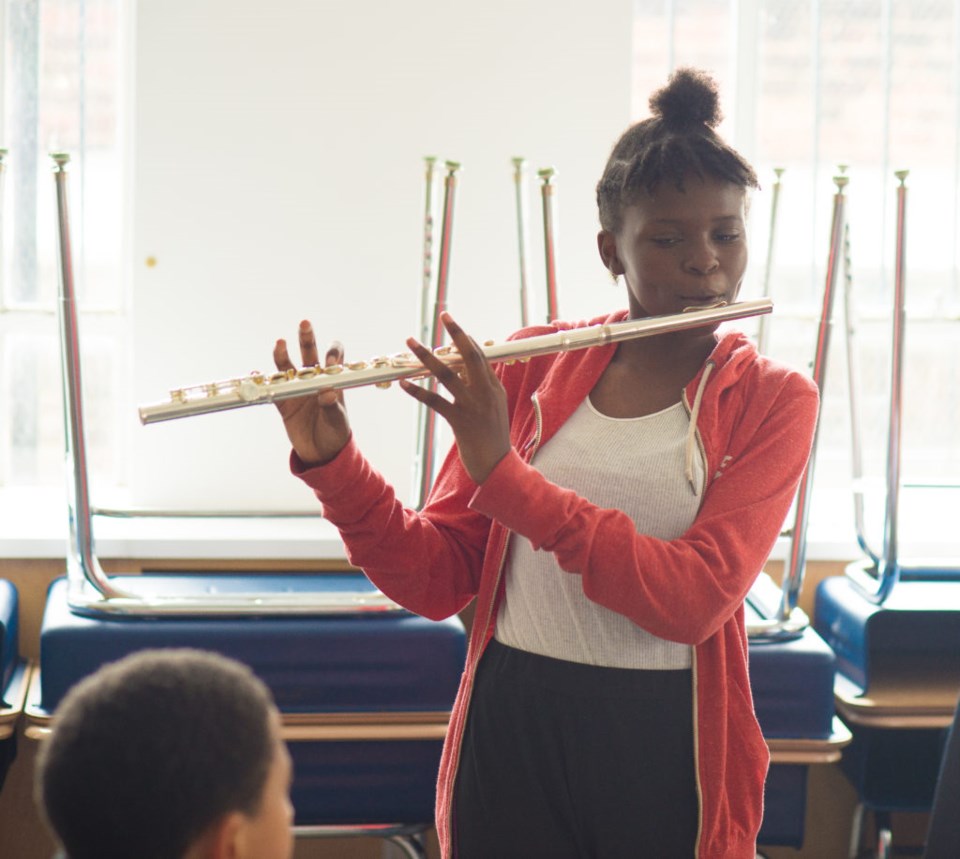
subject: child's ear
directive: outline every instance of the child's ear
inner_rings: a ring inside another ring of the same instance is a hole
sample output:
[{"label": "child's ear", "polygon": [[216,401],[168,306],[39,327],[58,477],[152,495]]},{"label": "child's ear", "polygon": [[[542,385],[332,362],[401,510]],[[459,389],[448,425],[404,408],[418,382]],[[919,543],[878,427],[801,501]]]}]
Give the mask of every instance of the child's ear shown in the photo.
[{"label": "child's ear", "polygon": [[210,825],[205,832],[195,843],[187,853],[187,859],[242,859],[245,855],[243,851],[246,819],[240,811],[227,813]]},{"label": "child's ear", "polygon": [[624,274],[624,269],[620,261],[617,253],[616,240],[614,234],[607,230],[601,230],[597,236],[598,250],[602,261],[604,265],[614,277]]}]

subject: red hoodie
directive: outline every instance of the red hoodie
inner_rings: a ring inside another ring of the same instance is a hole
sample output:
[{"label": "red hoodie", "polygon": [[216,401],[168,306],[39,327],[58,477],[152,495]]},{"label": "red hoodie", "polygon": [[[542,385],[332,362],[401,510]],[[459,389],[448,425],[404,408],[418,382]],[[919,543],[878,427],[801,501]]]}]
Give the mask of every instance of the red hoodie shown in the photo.
[{"label": "red hoodie", "polygon": [[[497,369],[508,395],[513,448],[479,488],[466,473],[453,446],[422,512],[406,509],[351,441],[331,464],[306,470],[294,454],[291,467],[321,499],[324,516],[340,530],[349,558],[387,595],[413,612],[435,619],[447,618],[477,600],[465,669],[451,716],[438,779],[436,824],[443,858],[453,857],[451,810],[460,746],[477,663],[495,629],[496,611],[502,599],[504,562],[510,533],[529,539],[535,548],[553,552],[561,568],[581,577],[585,595],[660,637],[694,646],[693,672],[700,821],[696,856],[702,859],[753,859],[762,814],[763,786],[770,756],[753,712],[742,603],[778,537],[811,449],[818,405],[817,387],[805,376],[762,357],[741,333],[724,335],[682,396],[691,417],[690,444],[698,446],[706,464],[706,485],[696,520],[682,537],[667,541],[639,534],[626,513],[597,506],[546,480],[529,462],[539,446],[551,438],[593,388],[615,352],[614,345],[550,355]],[[519,338],[582,325],[623,321],[625,311],[575,326],[561,322],[520,332]]]}]

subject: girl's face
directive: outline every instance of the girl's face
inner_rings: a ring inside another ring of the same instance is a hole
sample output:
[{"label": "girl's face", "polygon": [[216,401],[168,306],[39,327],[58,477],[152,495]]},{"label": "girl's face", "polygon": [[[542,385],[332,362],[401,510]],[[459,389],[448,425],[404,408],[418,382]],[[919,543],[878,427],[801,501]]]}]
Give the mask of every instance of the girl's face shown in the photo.
[{"label": "girl's face", "polygon": [[627,286],[630,315],[634,318],[682,312],[685,308],[709,306],[722,300],[731,303],[736,299],[747,264],[745,217],[746,191],[728,182],[692,175],[685,178],[683,192],[671,184],[661,184],[651,196],[642,196],[640,200],[624,209],[621,228],[615,233],[600,231],[598,244],[604,264],[614,275],[624,275]]}]

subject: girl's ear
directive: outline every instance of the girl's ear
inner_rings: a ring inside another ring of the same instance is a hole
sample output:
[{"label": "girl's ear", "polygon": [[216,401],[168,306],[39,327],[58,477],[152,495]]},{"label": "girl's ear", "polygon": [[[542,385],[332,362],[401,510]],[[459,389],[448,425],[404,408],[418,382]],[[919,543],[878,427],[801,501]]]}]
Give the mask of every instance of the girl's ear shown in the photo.
[{"label": "girl's ear", "polygon": [[624,274],[624,269],[617,254],[616,241],[614,234],[607,230],[601,230],[597,236],[598,250],[602,261],[604,265],[614,277]]}]

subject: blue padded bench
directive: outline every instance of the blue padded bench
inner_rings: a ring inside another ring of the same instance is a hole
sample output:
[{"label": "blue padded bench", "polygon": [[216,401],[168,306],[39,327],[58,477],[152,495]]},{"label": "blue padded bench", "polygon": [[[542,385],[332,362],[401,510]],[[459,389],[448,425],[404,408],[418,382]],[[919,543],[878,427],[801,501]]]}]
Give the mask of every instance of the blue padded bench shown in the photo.
[{"label": "blue padded bench", "polygon": [[[359,824],[432,825],[437,771],[443,738],[465,658],[465,632],[458,617],[436,623],[402,610],[358,614],[133,618],[81,616],[69,609],[65,578],[51,585],[42,626],[40,668],[31,686],[27,735],[36,737],[56,727],[51,715],[68,688],[103,664],[137,650],[160,647],[190,647],[213,650],[248,664],[272,690],[281,714],[295,769],[293,792],[297,828]],[[123,588],[182,594],[224,593],[230,590],[287,593],[327,588],[349,592],[374,588],[360,573],[269,575],[159,574],[112,578]]]},{"label": "blue padded bench", "polygon": [[17,724],[23,711],[28,677],[27,664],[20,658],[18,646],[19,603],[17,590],[11,582],[0,579],[0,788],[16,755],[16,736]]},{"label": "blue padded bench", "polygon": [[[756,714],[771,753],[771,765],[765,788],[765,813],[758,839],[760,845],[801,848],[804,838],[808,772],[810,766],[838,761],[851,736],[836,718],[833,695],[836,660],[833,651],[813,629],[808,627],[798,635],[780,640],[749,640],[749,662],[751,685]],[[748,600],[746,607],[748,627],[757,612]]]},{"label": "blue padded bench", "polygon": [[843,757],[842,768],[858,794],[861,809],[876,813],[880,830],[886,827],[891,812],[925,812],[930,810],[947,733],[960,691],[960,582],[933,575],[927,580],[902,578],[881,606],[866,597],[853,580],[844,575],[823,580],[817,589],[814,626],[837,653],[838,672],[834,691],[837,711],[853,733],[853,741]]}]

